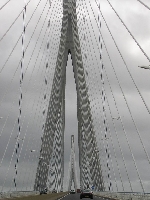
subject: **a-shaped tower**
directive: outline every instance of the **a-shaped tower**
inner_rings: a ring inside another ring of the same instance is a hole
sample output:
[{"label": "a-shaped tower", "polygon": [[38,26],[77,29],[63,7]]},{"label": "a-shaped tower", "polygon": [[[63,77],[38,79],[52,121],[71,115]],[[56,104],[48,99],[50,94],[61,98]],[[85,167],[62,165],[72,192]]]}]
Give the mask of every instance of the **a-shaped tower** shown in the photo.
[{"label": "a-shaped tower", "polygon": [[85,188],[92,184],[96,189],[104,191],[104,187],[100,163],[98,153],[97,153],[95,133],[94,133],[91,113],[90,104],[88,96],[88,89],[86,83],[83,64],[82,59],[82,54],[80,46],[80,42],[78,32],[76,9],[76,0],[63,0],[63,15],[61,33],[60,42],[56,65],[51,94],[47,115],[40,153],[40,158],[37,170],[34,189],[39,191],[47,187],[47,181],[49,170],[48,165],[42,163],[49,163],[53,156],[53,146],[56,133],[59,135],[59,143],[55,142],[55,146],[57,144],[57,149],[58,165],[61,167],[57,171],[59,174],[57,184],[61,185],[60,189],[63,187],[64,167],[63,159],[64,155],[64,146],[65,106],[65,95],[66,73],[66,69],[68,54],[71,54],[72,61],[77,94],[77,108],[78,130],[79,157],[80,177],[80,182],[81,188]]}]

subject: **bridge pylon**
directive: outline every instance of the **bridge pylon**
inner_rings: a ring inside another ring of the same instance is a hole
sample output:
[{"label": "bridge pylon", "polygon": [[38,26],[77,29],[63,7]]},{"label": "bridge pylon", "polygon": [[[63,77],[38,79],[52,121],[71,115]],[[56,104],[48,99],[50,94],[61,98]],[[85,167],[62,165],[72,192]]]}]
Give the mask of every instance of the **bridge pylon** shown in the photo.
[{"label": "bridge pylon", "polygon": [[47,165],[43,165],[44,162],[49,162],[52,158],[54,141],[57,137],[55,136],[59,133],[60,142],[56,145],[59,149],[59,154],[56,156],[60,156],[59,163],[61,167],[59,173],[61,173],[58,183],[62,185],[64,174],[64,146],[65,106],[65,96],[66,74],[66,67],[67,63],[68,55],[71,54],[72,61],[77,94],[77,108],[78,130],[79,159],[80,175],[80,184],[82,188],[90,184],[94,185],[97,190],[104,191],[104,186],[102,174],[99,157],[96,148],[96,140],[93,125],[87,86],[86,84],[84,68],[82,59],[82,55],[79,36],[77,23],[76,4],[76,0],[63,0],[63,13],[61,33],[60,41],[55,71],[51,93],[45,125],[40,154],[41,160],[39,160],[35,182],[34,190],[41,190],[47,187],[47,184],[49,169]]},{"label": "bridge pylon", "polygon": [[72,186],[75,190],[76,192],[77,190],[77,175],[75,169],[75,152],[74,139],[74,135],[71,135],[71,165],[70,172],[69,183],[68,190],[69,192],[72,188]]}]

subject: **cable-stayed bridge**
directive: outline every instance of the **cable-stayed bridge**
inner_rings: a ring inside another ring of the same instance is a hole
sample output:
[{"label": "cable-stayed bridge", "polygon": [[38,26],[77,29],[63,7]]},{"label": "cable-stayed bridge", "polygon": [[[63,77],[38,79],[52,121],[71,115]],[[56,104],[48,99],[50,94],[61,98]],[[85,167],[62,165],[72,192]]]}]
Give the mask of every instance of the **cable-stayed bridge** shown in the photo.
[{"label": "cable-stayed bridge", "polygon": [[[149,1],[139,0],[125,1],[111,0],[40,0],[36,1],[30,0],[19,1],[15,0],[1,0],[0,5],[0,21],[1,25],[0,34],[1,55],[0,64],[0,192],[29,191],[40,191],[46,188],[50,191],[57,191],[68,190],[71,180],[67,182],[67,173],[74,179],[73,173],[77,172],[79,182],[75,183],[77,188],[92,187],[95,192],[101,191],[109,194],[122,192],[127,193],[139,192],[145,197],[149,191],[150,168],[149,131],[150,127],[149,80],[149,31],[150,5]],[[76,150],[76,164],[69,168],[70,155],[74,156],[71,143]],[[70,137],[73,133],[74,135],[73,143],[70,142]]]}]

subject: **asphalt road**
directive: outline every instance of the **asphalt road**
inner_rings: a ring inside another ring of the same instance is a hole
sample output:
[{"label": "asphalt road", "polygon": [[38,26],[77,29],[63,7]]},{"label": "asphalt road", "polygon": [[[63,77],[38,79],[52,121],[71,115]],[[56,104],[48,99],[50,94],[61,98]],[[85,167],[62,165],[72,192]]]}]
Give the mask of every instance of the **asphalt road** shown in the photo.
[{"label": "asphalt road", "polygon": [[[80,200],[80,194],[78,193],[74,194],[69,194],[65,197],[61,200]],[[94,196],[93,199],[96,200],[104,200],[104,198],[102,198]],[[81,200],[92,200],[89,198],[84,198]],[[105,198],[105,200],[106,200],[106,199]]]}]

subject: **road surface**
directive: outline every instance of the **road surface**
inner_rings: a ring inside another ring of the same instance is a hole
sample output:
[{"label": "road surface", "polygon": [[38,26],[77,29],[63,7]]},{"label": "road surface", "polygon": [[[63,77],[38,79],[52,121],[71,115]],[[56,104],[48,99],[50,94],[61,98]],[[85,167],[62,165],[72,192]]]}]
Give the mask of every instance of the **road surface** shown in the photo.
[{"label": "road surface", "polygon": [[[80,193],[75,193],[77,194],[69,194],[65,197],[62,199],[60,200],[80,200]],[[104,198],[102,198],[94,196],[93,199],[94,200],[104,200]],[[90,200],[90,198],[84,198],[81,200]],[[105,198],[105,200],[106,200],[106,199]]]}]

